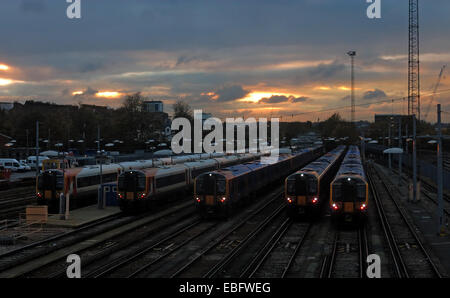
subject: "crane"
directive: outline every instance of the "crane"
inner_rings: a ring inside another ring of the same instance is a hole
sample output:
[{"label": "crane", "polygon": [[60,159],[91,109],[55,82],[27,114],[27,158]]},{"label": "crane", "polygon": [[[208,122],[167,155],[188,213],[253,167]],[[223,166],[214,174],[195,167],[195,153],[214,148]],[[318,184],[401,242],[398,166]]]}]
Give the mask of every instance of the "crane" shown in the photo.
[{"label": "crane", "polygon": [[440,84],[443,73],[446,67],[446,65],[443,65],[440,71],[437,82],[433,90],[433,92],[425,114],[424,120],[426,120],[432,104],[438,88]]}]

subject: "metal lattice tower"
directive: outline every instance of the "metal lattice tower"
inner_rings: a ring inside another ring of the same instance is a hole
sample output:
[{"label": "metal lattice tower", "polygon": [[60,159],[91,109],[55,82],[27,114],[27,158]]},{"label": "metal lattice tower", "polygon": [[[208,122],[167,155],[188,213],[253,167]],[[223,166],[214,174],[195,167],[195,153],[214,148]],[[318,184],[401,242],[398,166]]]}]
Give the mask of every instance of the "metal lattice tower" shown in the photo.
[{"label": "metal lattice tower", "polygon": [[408,65],[408,115],[412,115],[415,114],[420,121],[420,79],[419,56],[419,0],[409,0],[409,42]]},{"label": "metal lattice tower", "polygon": [[355,104],[354,83],[354,58],[356,55],[356,51],[349,51],[347,54],[350,56],[351,60],[351,121],[352,123],[355,122],[355,111],[356,113]]}]

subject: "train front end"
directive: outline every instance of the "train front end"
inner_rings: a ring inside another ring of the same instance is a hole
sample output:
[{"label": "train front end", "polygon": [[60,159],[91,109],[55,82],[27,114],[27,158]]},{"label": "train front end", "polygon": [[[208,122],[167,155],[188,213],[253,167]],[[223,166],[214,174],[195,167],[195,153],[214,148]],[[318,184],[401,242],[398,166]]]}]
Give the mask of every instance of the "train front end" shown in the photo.
[{"label": "train front end", "polygon": [[46,170],[38,175],[36,183],[36,197],[38,205],[45,205],[49,206],[49,209],[56,209],[59,205],[59,201],[60,195],[64,193],[65,189],[64,176],[64,171],[57,169],[49,169],[51,170]]},{"label": "train front end", "polygon": [[150,183],[147,183],[147,178],[144,172],[136,170],[132,170],[130,171],[126,171],[120,174],[118,178],[118,182],[117,193],[119,205],[122,211],[138,211],[139,209],[148,207],[149,201],[149,197],[151,193],[150,187],[151,187]]},{"label": "train front end", "polygon": [[318,211],[320,205],[319,182],[315,173],[301,172],[297,172],[287,177],[285,181],[285,197],[288,213],[290,217],[293,217],[310,213],[314,213]]},{"label": "train front end", "polygon": [[230,210],[230,199],[227,190],[227,180],[225,176],[219,173],[213,172],[200,174],[195,180],[194,187],[194,198],[196,205],[198,211],[202,217],[228,217]]},{"label": "train front end", "polygon": [[330,210],[334,219],[342,219],[345,221],[352,221],[366,218],[368,203],[368,184],[364,178],[364,177],[357,175],[340,175],[332,182],[330,190]]}]

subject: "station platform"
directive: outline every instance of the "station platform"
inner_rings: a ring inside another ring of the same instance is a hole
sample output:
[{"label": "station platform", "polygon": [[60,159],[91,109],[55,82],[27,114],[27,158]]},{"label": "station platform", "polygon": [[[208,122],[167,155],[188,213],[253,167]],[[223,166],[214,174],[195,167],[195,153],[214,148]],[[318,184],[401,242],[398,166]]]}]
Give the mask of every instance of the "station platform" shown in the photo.
[{"label": "station platform", "polygon": [[120,213],[121,211],[119,207],[115,206],[106,207],[103,209],[98,209],[96,204],[89,206],[73,210],[70,211],[69,218],[65,220],[61,220],[59,214],[53,214],[48,216],[48,220],[47,225],[57,227],[77,228],[91,223]]}]

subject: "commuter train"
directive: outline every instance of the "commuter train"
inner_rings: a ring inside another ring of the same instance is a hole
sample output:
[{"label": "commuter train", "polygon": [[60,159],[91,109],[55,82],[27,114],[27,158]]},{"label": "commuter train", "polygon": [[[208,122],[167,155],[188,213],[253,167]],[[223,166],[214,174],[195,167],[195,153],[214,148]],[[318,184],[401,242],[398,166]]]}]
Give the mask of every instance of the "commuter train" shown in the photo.
[{"label": "commuter train", "polygon": [[333,219],[343,219],[346,221],[365,219],[368,206],[368,185],[367,180],[361,160],[360,152],[357,146],[350,146],[340,168],[330,186],[330,197],[329,206],[330,206]]},{"label": "commuter train", "polygon": [[309,164],[300,170],[287,177],[285,181],[285,197],[287,206],[287,210],[289,217],[294,218],[300,215],[308,215],[317,214],[322,204],[328,200],[330,183],[339,168],[339,164],[343,157],[346,146],[342,145],[327,153],[323,156]]},{"label": "commuter train", "polygon": [[314,147],[316,148],[302,150],[294,154],[281,154],[274,162],[269,164],[258,161],[251,162],[201,174],[195,179],[194,188],[194,197],[197,209],[202,217],[212,216],[215,217],[228,217],[232,210],[252,197],[255,197],[257,192],[273,182],[285,177],[291,173],[319,156],[323,147]]},{"label": "commuter train", "polygon": [[253,154],[245,153],[247,154],[232,155],[209,159],[192,162],[186,162],[181,164],[169,166],[163,165],[155,167],[144,168],[137,170],[127,170],[120,174],[118,178],[118,197],[119,205],[122,211],[134,211],[143,210],[151,208],[153,203],[160,202],[164,199],[169,199],[168,195],[183,192],[189,190],[192,186],[195,177],[202,173],[218,169],[240,163],[243,163],[257,159],[262,155],[259,153]]},{"label": "commuter train", "polygon": [[223,158],[225,154],[217,153],[212,154],[197,154],[145,160],[107,164],[102,165],[102,174],[100,179],[100,165],[95,165],[73,168],[65,168],[47,169],[42,172],[36,180],[36,193],[37,203],[41,205],[48,205],[52,210],[59,205],[59,198],[61,194],[70,195],[70,207],[78,207],[83,199],[97,194],[98,188],[100,184],[100,180],[104,183],[117,181],[118,175],[124,171],[140,169],[165,165],[205,159],[210,158]]}]

